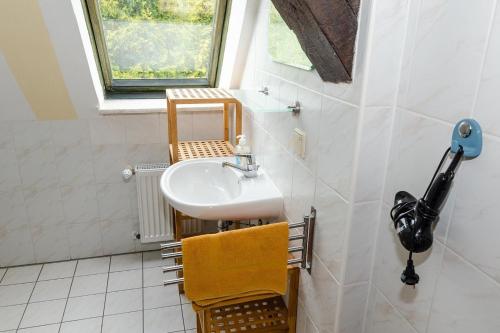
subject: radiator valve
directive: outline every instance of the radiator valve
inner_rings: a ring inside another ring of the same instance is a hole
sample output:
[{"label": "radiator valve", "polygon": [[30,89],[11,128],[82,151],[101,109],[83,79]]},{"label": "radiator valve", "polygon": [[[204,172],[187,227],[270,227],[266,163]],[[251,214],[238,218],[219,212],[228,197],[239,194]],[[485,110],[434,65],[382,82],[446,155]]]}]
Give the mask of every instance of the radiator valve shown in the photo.
[{"label": "radiator valve", "polygon": [[122,171],[122,177],[124,181],[129,181],[132,177],[134,175],[134,171],[132,167],[128,166],[127,168]]}]

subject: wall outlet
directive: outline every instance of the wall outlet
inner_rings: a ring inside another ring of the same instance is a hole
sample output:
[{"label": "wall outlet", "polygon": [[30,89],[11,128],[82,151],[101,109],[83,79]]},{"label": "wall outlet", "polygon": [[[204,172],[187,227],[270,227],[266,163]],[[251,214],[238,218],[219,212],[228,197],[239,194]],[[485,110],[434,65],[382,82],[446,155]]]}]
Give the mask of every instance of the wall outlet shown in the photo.
[{"label": "wall outlet", "polygon": [[303,130],[296,128],[295,127],[293,136],[294,150],[297,155],[303,159],[305,158],[306,148],[306,134]]}]

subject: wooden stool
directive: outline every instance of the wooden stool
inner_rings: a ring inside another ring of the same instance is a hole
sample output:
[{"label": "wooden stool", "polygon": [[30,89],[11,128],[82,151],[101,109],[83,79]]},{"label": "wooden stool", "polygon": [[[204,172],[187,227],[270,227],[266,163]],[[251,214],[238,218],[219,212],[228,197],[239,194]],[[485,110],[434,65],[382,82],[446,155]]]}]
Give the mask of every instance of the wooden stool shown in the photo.
[{"label": "wooden stool", "polygon": [[197,333],[217,333],[266,332],[285,332],[296,333],[298,294],[300,271],[299,267],[288,266],[289,279],[288,286],[288,308],[285,304],[281,295],[277,295],[270,298],[260,299],[257,297],[253,300],[246,298],[243,302],[237,299],[226,302],[222,305],[214,306],[209,306],[197,311]]},{"label": "wooden stool", "polygon": [[[224,89],[214,88],[193,88],[191,89],[167,89],[166,92],[168,112],[168,125],[170,149],[170,160],[172,164],[187,159],[209,157],[219,157],[232,156],[233,152],[233,146],[229,141],[229,111],[231,103],[235,105],[236,120],[235,123],[235,131],[236,137],[242,133],[242,106],[240,102]],[[185,141],[179,143],[177,129],[177,105],[194,105],[196,104],[223,104],[224,140]]]}]

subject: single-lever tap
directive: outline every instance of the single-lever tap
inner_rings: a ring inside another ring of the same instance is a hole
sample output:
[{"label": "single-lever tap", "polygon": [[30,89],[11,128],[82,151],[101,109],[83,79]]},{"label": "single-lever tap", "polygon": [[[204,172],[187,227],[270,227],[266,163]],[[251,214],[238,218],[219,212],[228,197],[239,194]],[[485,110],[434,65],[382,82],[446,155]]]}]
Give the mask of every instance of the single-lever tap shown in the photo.
[{"label": "single-lever tap", "polygon": [[228,162],[224,162],[222,163],[222,167],[231,167],[239,170],[242,171],[243,175],[248,178],[252,178],[257,177],[258,173],[257,172],[260,166],[255,163],[254,158],[252,154],[236,154],[234,155],[241,158],[245,158],[247,159],[247,163],[246,167],[243,167],[239,165],[232,163]]}]

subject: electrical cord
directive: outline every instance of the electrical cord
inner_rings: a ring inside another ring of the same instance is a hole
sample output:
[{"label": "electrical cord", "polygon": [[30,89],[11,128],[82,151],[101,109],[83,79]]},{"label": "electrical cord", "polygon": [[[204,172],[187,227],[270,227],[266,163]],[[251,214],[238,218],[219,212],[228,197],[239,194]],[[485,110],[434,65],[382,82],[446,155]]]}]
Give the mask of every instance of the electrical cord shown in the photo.
[{"label": "electrical cord", "polygon": [[448,148],[443,155],[439,164],[436,170],[435,171],[433,176],[427,188],[423,197],[424,198],[426,197],[436,177],[438,173],[441,169],[444,163],[446,158],[451,150],[451,147],[448,147]]}]

